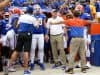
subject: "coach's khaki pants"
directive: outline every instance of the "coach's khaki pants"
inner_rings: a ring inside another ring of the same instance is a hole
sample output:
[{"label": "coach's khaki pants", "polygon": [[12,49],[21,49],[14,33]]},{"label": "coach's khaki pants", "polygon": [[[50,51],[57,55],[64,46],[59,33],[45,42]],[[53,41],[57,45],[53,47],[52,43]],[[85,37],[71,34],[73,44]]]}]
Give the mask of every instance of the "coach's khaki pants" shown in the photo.
[{"label": "coach's khaki pants", "polygon": [[69,64],[69,68],[74,68],[74,61],[77,53],[79,53],[81,61],[81,65],[83,69],[84,68],[86,64],[86,57],[85,53],[86,55],[85,48],[85,43],[84,45],[85,42],[83,38],[72,38],[70,45],[70,55]]},{"label": "coach's khaki pants", "polygon": [[50,35],[51,45],[53,55],[54,61],[56,64],[58,61],[58,56],[59,58],[58,53],[58,49],[60,53],[60,59],[62,64],[65,65],[66,65],[66,58],[64,50],[63,36],[62,34],[57,34],[59,35]]}]

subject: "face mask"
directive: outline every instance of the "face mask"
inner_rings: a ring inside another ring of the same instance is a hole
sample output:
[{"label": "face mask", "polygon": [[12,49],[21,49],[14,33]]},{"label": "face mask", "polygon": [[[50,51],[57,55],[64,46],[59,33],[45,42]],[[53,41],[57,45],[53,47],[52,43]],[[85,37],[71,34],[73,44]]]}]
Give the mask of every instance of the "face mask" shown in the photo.
[{"label": "face mask", "polygon": [[6,21],[10,20],[8,19],[10,18],[5,18]]}]

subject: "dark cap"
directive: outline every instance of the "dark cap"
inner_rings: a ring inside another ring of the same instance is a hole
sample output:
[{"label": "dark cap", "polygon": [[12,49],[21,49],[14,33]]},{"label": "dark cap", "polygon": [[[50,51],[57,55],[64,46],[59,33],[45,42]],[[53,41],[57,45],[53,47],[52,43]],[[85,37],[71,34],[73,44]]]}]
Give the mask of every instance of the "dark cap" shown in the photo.
[{"label": "dark cap", "polygon": [[28,6],[26,10],[27,13],[32,14],[33,12],[33,7],[29,6]]}]

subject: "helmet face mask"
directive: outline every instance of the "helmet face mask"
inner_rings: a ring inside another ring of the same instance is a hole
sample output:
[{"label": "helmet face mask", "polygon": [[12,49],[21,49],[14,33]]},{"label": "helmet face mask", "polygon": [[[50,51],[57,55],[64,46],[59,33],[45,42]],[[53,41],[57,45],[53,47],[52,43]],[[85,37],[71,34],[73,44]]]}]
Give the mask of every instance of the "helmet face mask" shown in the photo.
[{"label": "helmet face mask", "polygon": [[9,12],[5,12],[4,17],[4,19],[8,21],[10,16]]},{"label": "helmet face mask", "polygon": [[5,15],[4,18],[9,18],[9,15]]},{"label": "helmet face mask", "polygon": [[40,12],[40,8],[35,8],[37,9],[34,9],[36,13],[39,13]]}]

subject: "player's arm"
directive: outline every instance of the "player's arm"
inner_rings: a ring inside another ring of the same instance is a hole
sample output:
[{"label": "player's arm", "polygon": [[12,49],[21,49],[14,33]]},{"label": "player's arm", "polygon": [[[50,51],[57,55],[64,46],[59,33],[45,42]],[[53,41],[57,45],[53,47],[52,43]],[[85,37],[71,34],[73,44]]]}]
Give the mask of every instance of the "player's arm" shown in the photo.
[{"label": "player's arm", "polygon": [[0,5],[0,10],[3,10],[5,6],[7,6],[11,0],[5,0],[1,2]]},{"label": "player's arm", "polygon": [[18,28],[19,28],[19,25],[21,21],[21,16],[20,16],[15,27]]},{"label": "player's arm", "polygon": [[20,27],[19,26],[19,23],[17,23],[16,28]]}]

